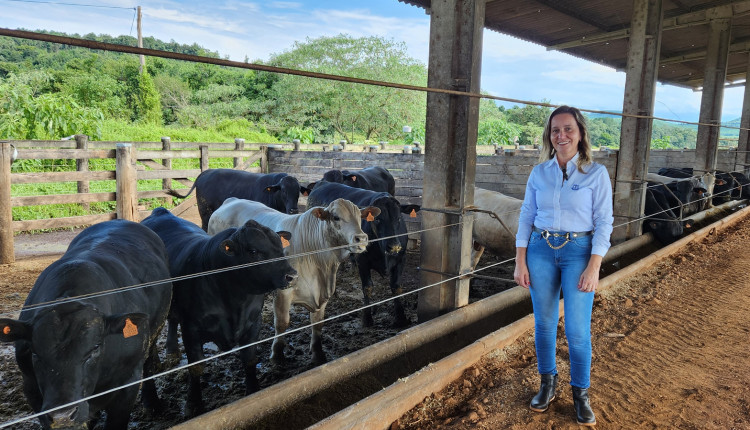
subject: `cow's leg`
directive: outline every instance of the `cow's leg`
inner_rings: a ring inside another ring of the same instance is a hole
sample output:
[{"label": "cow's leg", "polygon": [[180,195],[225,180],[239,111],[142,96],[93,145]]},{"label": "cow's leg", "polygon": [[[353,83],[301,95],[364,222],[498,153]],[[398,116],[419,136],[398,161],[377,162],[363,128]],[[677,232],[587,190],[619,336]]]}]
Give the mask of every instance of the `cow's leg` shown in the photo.
[{"label": "cow's leg", "polygon": [[[258,362],[257,357],[257,347],[253,345],[240,350],[239,354],[245,373],[245,379],[246,395],[252,394],[260,389],[256,373],[256,366]],[[259,311],[256,317],[251,318],[253,321],[248,325],[246,329],[241,335],[239,341],[240,345],[246,345],[255,342],[259,337],[260,327],[262,323],[261,313]],[[258,304],[258,309],[262,309],[262,295],[261,300]]]},{"label": "cow's leg", "polygon": [[172,356],[177,356],[179,361],[179,352],[178,339],[177,328],[179,324],[176,316],[170,313],[167,319],[167,328],[166,351],[167,355]]},{"label": "cow's leg", "polygon": [[310,348],[312,355],[312,363],[315,365],[319,365],[328,361],[322,347],[322,332],[323,326],[322,322],[324,318],[325,310],[327,303],[325,301],[317,311],[309,313],[312,325],[312,332]]},{"label": "cow's leg", "polygon": [[[138,392],[137,385],[119,390],[114,394],[113,400],[109,403],[113,405],[106,409],[106,420],[104,430],[126,430],[128,427],[129,420],[132,407],[135,403]],[[133,381],[139,379],[138,375],[134,375]]]},{"label": "cow's leg", "polygon": [[280,336],[288,329],[290,322],[290,311],[293,295],[293,289],[278,290],[274,299],[274,325],[276,337],[272,344],[270,360],[274,364],[283,364],[285,360],[284,354],[284,350],[287,344],[286,336]]},{"label": "cow's leg", "polygon": [[[141,398],[144,408],[152,413],[161,411],[163,406],[158,396],[154,379],[148,379],[143,382],[141,389]],[[149,349],[149,355],[144,363],[143,378],[145,379],[157,373],[160,363],[157,348],[156,339],[154,339]]]},{"label": "cow's leg", "polygon": [[[187,399],[185,407],[185,416],[188,418],[200,415],[204,410],[201,389],[201,378],[205,366],[201,363],[193,365],[188,368],[188,388]],[[202,350],[202,345],[196,328],[186,327],[185,322],[181,322],[183,337],[183,342],[188,362],[193,363],[204,358]]]},{"label": "cow's leg", "polygon": [[[392,296],[397,296],[403,293],[403,290],[400,284],[402,273],[403,273],[404,265],[403,261],[390,267],[389,280]],[[396,328],[406,327],[410,322],[406,317],[402,301],[400,297],[396,297],[393,299],[394,309],[394,320],[392,326]]]},{"label": "cow's leg", "polygon": [[359,261],[358,266],[359,274],[362,286],[363,296],[363,303],[364,307],[361,314],[362,327],[370,327],[374,325],[372,314],[372,308],[369,306],[372,298],[373,284],[370,266],[363,261]]},{"label": "cow's leg", "polygon": [[481,245],[477,242],[473,242],[472,246],[471,257],[471,267],[473,271],[476,267],[485,249],[485,247]]}]

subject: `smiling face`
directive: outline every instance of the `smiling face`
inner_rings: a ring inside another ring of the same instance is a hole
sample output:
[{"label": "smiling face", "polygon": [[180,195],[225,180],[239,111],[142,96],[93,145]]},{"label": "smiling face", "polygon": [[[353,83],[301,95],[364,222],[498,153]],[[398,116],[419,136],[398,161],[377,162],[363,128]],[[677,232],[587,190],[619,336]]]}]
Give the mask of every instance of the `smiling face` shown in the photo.
[{"label": "smiling face", "polygon": [[551,118],[550,127],[550,139],[557,155],[558,162],[562,163],[566,163],[575,156],[578,151],[578,147],[581,140],[581,133],[578,125],[573,115],[569,113],[560,113]]}]

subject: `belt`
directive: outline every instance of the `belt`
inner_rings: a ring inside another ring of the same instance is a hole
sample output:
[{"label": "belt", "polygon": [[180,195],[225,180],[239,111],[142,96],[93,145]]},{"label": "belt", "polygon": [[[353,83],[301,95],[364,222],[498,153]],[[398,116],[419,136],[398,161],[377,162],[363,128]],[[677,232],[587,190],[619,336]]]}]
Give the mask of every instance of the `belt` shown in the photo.
[{"label": "belt", "polygon": [[[594,231],[576,232],[559,232],[553,233],[547,230],[541,229],[535,226],[531,229],[535,232],[540,233],[542,238],[546,240],[548,245],[553,249],[559,249],[566,245],[571,239],[592,235]],[[565,237],[565,242],[558,246],[553,246],[549,241],[549,237]]]}]

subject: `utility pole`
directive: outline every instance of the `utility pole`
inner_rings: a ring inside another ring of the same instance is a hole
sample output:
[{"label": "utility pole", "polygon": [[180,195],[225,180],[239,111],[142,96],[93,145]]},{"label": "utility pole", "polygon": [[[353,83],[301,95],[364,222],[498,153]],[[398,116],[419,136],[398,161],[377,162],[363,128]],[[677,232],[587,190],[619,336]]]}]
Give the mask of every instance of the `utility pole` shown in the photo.
[{"label": "utility pole", "polygon": [[[142,21],[141,6],[137,6],[137,43],[139,48],[143,48],[142,29]],[[143,74],[145,66],[145,55],[139,55],[140,61],[139,70],[139,74]]]}]

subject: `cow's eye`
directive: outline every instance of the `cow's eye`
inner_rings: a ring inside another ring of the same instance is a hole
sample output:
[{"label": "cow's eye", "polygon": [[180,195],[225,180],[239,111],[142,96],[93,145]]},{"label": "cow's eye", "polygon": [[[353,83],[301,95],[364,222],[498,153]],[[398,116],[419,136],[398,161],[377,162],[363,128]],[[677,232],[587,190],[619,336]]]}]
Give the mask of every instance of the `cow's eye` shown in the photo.
[{"label": "cow's eye", "polygon": [[333,217],[334,222],[335,221],[339,221],[342,219],[339,216],[335,215]]}]

